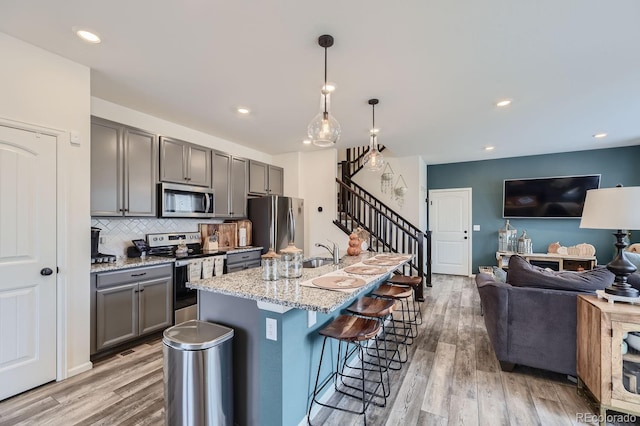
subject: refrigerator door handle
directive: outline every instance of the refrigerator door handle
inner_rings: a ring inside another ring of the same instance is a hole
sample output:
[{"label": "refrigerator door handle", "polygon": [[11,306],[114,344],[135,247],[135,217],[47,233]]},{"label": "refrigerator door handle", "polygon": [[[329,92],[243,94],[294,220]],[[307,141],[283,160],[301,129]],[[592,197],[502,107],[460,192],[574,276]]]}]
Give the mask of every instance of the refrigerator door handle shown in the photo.
[{"label": "refrigerator door handle", "polygon": [[289,242],[295,242],[295,218],[294,218],[292,206],[290,205],[287,213],[289,221]]}]

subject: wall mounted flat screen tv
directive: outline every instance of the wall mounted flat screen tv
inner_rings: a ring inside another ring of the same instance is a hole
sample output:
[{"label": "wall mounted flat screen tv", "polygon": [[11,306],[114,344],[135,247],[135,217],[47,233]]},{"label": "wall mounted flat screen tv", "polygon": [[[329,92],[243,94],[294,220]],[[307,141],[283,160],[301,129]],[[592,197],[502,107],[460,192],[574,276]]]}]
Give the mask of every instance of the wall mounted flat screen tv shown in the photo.
[{"label": "wall mounted flat screen tv", "polygon": [[503,218],[581,218],[587,190],[599,188],[600,180],[600,175],[583,175],[581,176],[551,177],[547,178],[509,179],[504,180],[503,197]]}]

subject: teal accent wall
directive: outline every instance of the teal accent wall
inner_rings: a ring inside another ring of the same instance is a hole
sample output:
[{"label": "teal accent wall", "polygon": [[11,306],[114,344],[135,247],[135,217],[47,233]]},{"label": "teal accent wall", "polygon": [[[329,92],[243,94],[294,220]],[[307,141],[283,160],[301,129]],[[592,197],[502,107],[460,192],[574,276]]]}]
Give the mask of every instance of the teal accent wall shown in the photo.
[{"label": "teal accent wall", "polygon": [[[614,187],[618,182],[624,186],[640,186],[640,144],[636,146],[501,159],[434,165],[427,166],[427,189],[472,188],[472,223],[480,226],[480,231],[472,232],[472,265],[474,274],[480,265],[496,265],[495,254],[498,242],[497,233],[505,221],[502,217],[502,195],[504,179],[528,178],[593,174],[601,174],[600,188]],[[580,219],[510,219],[510,223],[518,230],[518,237],[525,228],[532,241],[534,252],[545,253],[549,244],[558,241],[565,247],[585,242],[595,245],[598,264],[605,264],[612,259],[615,249],[613,231],[584,229],[579,228]],[[632,236],[632,242],[640,242],[640,233],[636,231]]]}]

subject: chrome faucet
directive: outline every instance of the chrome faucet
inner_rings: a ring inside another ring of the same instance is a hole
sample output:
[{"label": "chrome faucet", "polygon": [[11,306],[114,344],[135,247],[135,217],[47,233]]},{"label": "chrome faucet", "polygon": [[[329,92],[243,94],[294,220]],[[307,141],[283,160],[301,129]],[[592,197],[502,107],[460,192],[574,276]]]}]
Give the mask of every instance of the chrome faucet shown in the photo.
[{"label": "chrome faucet", "polygon": [[335,242],[329,241],[332,243],[333,247],[331,248],[324,244],[318,243],[315,244],[316,247],[322,247],[326,249],[330,254],[333,258],[333,262],[335,266],[339,264],[340,257],[339,248]]}]

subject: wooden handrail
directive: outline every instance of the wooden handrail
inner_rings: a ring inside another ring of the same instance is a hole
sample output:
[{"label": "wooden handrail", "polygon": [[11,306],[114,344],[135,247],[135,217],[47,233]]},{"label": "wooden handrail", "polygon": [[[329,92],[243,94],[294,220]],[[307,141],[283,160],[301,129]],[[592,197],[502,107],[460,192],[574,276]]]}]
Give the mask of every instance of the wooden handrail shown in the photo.
[{"label": "wooden handrail", "polygon": [[[338,185],[339,209],[340,218],[333,222],[346,233],[351,232],[354,224],[366,230],[370,234],[369,243],[370,250],[376,251],[381,248],[388,251],[409,253],[417,255],[408,264],[403,267],[403,273],[415,271],[420,278],[425,278],[429,287],[431,283],[431,240],[430,232],[424,232],[407,221],[394,211],[365,190],[348,179],[348,183],[335,179]],[[415,295],[418,300],[424,300],[423,289],[420,285]],[[424,271],[425,251],[426,242],[427,272]],[[355,186],[357,190],[351,188],[349,184]],[[351,227],[347,226],[350,221]]]}]

